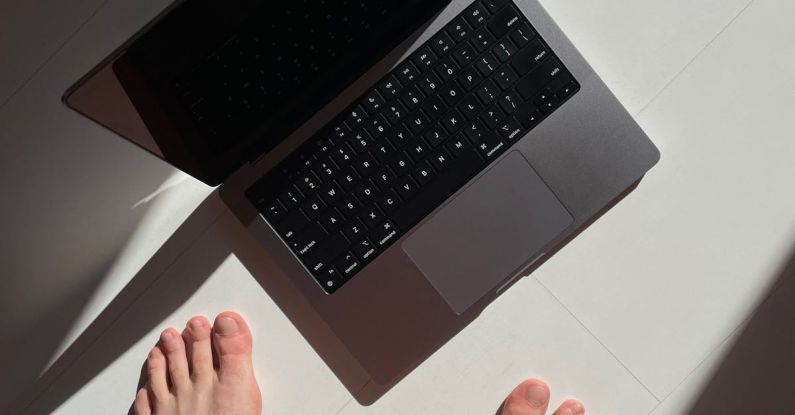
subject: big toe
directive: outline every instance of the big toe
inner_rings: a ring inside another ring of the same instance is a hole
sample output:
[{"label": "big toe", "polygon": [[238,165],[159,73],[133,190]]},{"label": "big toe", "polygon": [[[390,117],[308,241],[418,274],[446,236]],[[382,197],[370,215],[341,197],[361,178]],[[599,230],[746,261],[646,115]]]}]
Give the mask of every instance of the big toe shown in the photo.
[{"label": "big toe", "polygon": [[524,382],[517,386],[506,399],[503,405],[502,415],[545,415],[548,406],[550,394],[548,386],[543,381],[532,379]]},{"label": "big toe", "polygon": [[252,344],[252,336],[244,319],[235,312],[223,312],[216,317],[213,327],[213,347],[218,358],[219,370],[219,377],[221,381],[232,378],[243,379],[251,376],[253,371],[251,358]]}]

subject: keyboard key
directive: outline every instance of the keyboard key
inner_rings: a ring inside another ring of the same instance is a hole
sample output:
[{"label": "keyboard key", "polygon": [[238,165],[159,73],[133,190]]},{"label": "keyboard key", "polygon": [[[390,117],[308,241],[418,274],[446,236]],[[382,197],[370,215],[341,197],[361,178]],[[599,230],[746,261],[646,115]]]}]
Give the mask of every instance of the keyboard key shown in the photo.
[{"label": "keyboard key", "polygon": [[502,90],[508,89],[512,85],[518,80],[518,76],[513,69],[506,65],[499,69],[495,74],[495,80]]},{"label": "keyboard key", "polygon": [[411,137],[411,135],[405,125],[399,125],[391,130],[387,135],[388,141],[397,149],[401,148],[408,142]]},{"label": "keyboard key", "polygon": [[445,147],[441,147],[436,150],[430,158],[431,161],[434,167],[437,171],[441,171],[445,169],[453,160],[453,159],[449,152],[443,148]]},{"label": "keyboard key", "polygon": [[288,244],[292,249],[294,253],[300,257],[304,257],[315,249],[326,237],[328,235],[325,230],[315,225],[311,225],[301,230]]},{"label": "keyboard key", "polygon": [[283,239],[288,240],[292,239],[298,232],[306,227],[311,223],[308,217],[300,210],[297,209],[287,214],[280,222],[272,223],[271,224],[277,232]]},{"label": "keyboard key", "polygon": [[323,184],[321,189],[319,193],[322,198],[328,205],[332,205],[336,203],[342,196],[342,192],[336,183],[330,180],[330,182]]},{"label": "keyboard key", "polygon": [[477,96],[485,103],[487,104],[495,100],[497,96],[498,90],[495,84],[490,80],[486,80],[480,87],[477,92]]},{"label": "keyboard key", "polygon": [[340,273],[332,266],[321,263],[319,269],[313,270],[313,274],[318,282],[328,294],[334,293],[343,283]]},{"label": "keyboard key", "polygon": [[320,180],[314,172],[308,171],[299,178],[297,183],[296,183],[300,190],[305,194],[310,194],[314,193],[321,183]]},{"label": "keyboard key", "polygon": [[480,57],[475,64],[478,69],[484,76],[488,76],[499,66],[496,62],[495,58],[493,58],[491,54],[487,54]]},{"label": "keyboard key", "polygon": [[489,11],[493,13],[495,12],[504,6],[508,0],[482,0],[483,4],[486,6]]},{"label": "keyboard key", "polygon": [[557,95],[559,99],[564,100],[575,93],[577,91],[578,87],[575,82],[571,81],[573,82],[569,82],[558,90]]},{"label": "keyboard key", "polygon": [[444,32],[439,32],[431,41],[431,46],[438,56],[442,56],[449,52],[453,48],[454,43],[450,36]]},{"label": "keyboard key", "polygon": [[407,174],[412,164],[411,160],[407,153],[404,151],[398,154],[389,164],[392,169],[396,175],[401,176]]},{"label": "keyboard key", "polygon": [[436,56],[429,46],[422,46],[414,55],[413,60],[415,64],[422,73],[430,69],[437,60]]},{"label": "keyboard key", "polygon": [[435,171],[431,167],[429,162],[425,161],[425,162],[420,163],[414,167],[411,175],[419,184],[421,186],[429,182],[435,175]]},{"label": "keyboard key", "polygon": [[335,126],[332,130],[332,137],[338,141],[347,139],[347,138],[352,131],[344,122],[342,124]]},{"label": "keyboard key", "polygon": [[[363,129],[354,134],[353,138],[347,143],[352,147],[356,153],[360,153],[368,151],[373,144],[373,139],[371,135],[367,130]],[[329,171],[324,173],[329,174]]]},{"label": "keyboard key", "polygon": [[464,117],[465,120],[471,119],[475,116],[482,110],[483,106],[482,104],[474,94],[469,94],[464,100],[458,107],[458,109]]},{"label": "keyboard key", "polygon": [[377,189],[374,185],[370,180],[365,180],[358,184],[354,191],[356,196],[360,202],[364,205],[370,203],[373,199],[377,192]]},{"label": "keyboard key", "polygon": [[481,53],[489,49],[496,40],[492,34],[486,29],[482,29],[473,36],[472,42],[478,52]]},{"label": "keyboard key", "polygon": [[453,52],[453,56],[457,63],[463,67],[467,65],[470,62],[476,57],[476,53],[472,46],[467,43],[462,45]]},{"label": "keyboard key", "polygon": [[464,135],[468,138],[470,142],[474,143],[478,143],[489,131],[486,127],[481,121],[476,119],[468,124],[463,131]]},{"label": "keyboard key", "polygon": [[554,81],[557,77],[564,76],[565,71],[556,59],[552,58],[545,60],[540,66],[531,73],[519,81],[516,88],[520,95],[527,100],[533,99],[536,95],[544,89],[546,85]]},{"label": "keyboard key", "polygon": [[328,266],[335,259],[347,251],[349,245],[349,241],[341,232],[337,232],[314,247],[311,252],[304,261],[310,270],[321,270]]},{"label": "keyboard key", "polygon": [[[389,214],[397,207],[400,202],[399,198],[394,190],[389,190],[382,193],[376,197],[376,203],[382,210],[385,214]],[[397,180],[393,180],[396,187],[397,185]]]},{"label": "keyboard key", "polygon": [[426,100],[426,103],[422,106],[422,110],[425,115],[431,119],[439,118],[440,114],[448,107],[446,103],[438,96],[434,96]]},{"label": "keyboard key", "polygon": [[404,106],[398,100],[394,100],[389,103],[386,107],[384,113],[388,119],[389,123],[393,125],[398,123],[406,114],[406,110]]},{"label": "keyboard key", "polygon": [[366,233],[367,229],[361,219],[355,218],[343,226],[343,232],[348,238],[352,240],[356,240],[363,237]]},{"label": "keyboard key", "polygon": [[448,57],[443,60],[437,65],[435,70],[437,74],[441,77],[442,81],[446,82],[455,77],[457,73],[459,68],[457,64],[453,59]]},{"label": "keyboard key", "polygon": [[499,104],[504,111],[508,114],[512,114],[518,107],[522,102],[520,97],[516,93],[512,91],[507,92],[503,93],[499,100]]},{"label": "keyboard key", "polygon": [[373,157],[368,153],[364,153],[357,158],[352,164],[352,166],[358,174],[362,177],[368,177],[377,170],[378,166]]},{"label": "keyboard key", "polygon": [[377,90],[373,90],[367,95],[362,103],[363,108],[369,113],[373,113],[378,111],[385,102],[384,98],[380,94]]},{"label": "keyboard key", "polygon": [[346,123],[353,128],[360,127],[367,115],[362,106],[358,105],[352,109],[348,114],[346,119]]},{"label": "keyboard key", "polygon": [[466,9],[464,12],[466,19],[472,27],[477,27],[483,24],[486,20],[489,14],[483,6],[477,3],[475,3]]},{"label": "keyboard key", "polygon": [[413,89],[406,92],[402,95],[400,99],[407,109],[411,110],[415,108],[421,103],[422,97],[417,89]]},{"label": "keyboard key", "polygon": [[427,156],[429,149],[424,141],[419,137],[418,137],[407,146],[407,151],[410,157],[416,162],[420,161]]},{"label": "keyboard key", "polygon": [[535,32],[531,29],[527,23],[522,23],[510,33],[510,37],[517,46],[521,48],[536,37]]},{"label": "keyboard key", "polygon": [[350,191],[353,187],[354,183],[359,180],[359,176],[354,169],[349,167],[341,171],[336,174],[334,180],[346,191]]},{"label": "keyboard key", "polygon": [[308,197],[306,201],[302,203],[301,207],[302,209],[310,219],[315,219],[320,215],[321,211],[325,209],[326,205],[317,195],[313,195]]},{"label": "keyboard key", "polygon": [[453,109],[448,111],[442,119],[442,123],[446,131],[451,134],[457,131],[461,126],[464,120],[463,116],[457,109]]},{"label": "keyboard key", "polygon": [[424,136],[427,142],[432,146],[437,146],[443,142],[447,135],[447,134],[444,128],[441,124],[437,123],[429,128],[426,132]]},{"label": "keyboard key", "polygon": [[332,158],[337,165],[340,166],[347,165],[354,158],[355,152],[351,149],[347,143],[341,143],[332,153]]},{"label": "keyboard key", "polygon": [[456,104],[464,95],[464,91],[460,86],[457,81],[454,80],[445,85],[441,90],[440,94],[446,103],[451,106]]},{"label": "keyboard key", "polygon": [[327,231],[334,231],[338,229],[344,222],[344,218],[340,212],[336,209],[332,208],[323,213],[319,218],[318,221]]},{"label": "keyboard key", "polygon": [[419,72],[415,65],[411,61],[407,61],[398,67],[397,74],[396,74],[401,83],[405,86],[410,85],[416,78],[419,74]]},{"label": "keyboard key", "polygon": [[388,168],[385,164],[384,166],[380,167],[377,173],[372,176],[372,180],[377,187],[381,189],[388,189],[392,187],[397,176]]},{"label": "keyboard key", "polygon": [[367,227],[371,228],[375,226],[380,222],[386,219],[382,210],[374,203],[366,207],[359,216]]},{"label": "keyboard key", "polygon": [[431,73],[422,78],[419,82],[420,88],[426,96],[430,96],[436,93],[440,86],[441,86],[441,82],[437,76]]},{"label": "keyboard key", "polygon": [[323,161],[319,161],[312,166],[312,171],[319,177],[322,182],[332,179],[335,173],[336,173],[337,167],[331,159],[330,156]]},{"label": "keyboard key", "polygon": [[469,36],[471,32],[471,27],[462,16],[453,21],[449,26],[448,24],[447,32],[452,38],[456,43],[460,42],[464,40]]},{"label": "keyboard key", "polygon": [[489,21],[487,25],[489,29],[496,38],[500,38],[512,29],[517,26],[518,23],[523,21],[519,16],[517,11],[512,7],[505,7],[494,15]]},{"label": "keyboard key", "polygon": [[389,159],[393,155],[395,151],[395,147],[388,141],[383,141],[378,144],[373,152],[377,160],[382,163]]},{"label": "keyboard key", "polygon": [[530,104],[523,107],[519,109],[515,115],[525,129],[531,129],[535,127],[540,121],[543,116],[537,109],[534,105]]},{"label": "keyboard key", "polygon": [[525,75],[540,64],[549,54],[544,45],[539,40],[535,40],[519,51],[511,61],[511,64],[517,72],[519,76]]},{"label": "keyboard key", "polygon": [[386,79],[382,81],[378,88],[382,95],[387,101],[398,96],[402,89],[400,84],[395,75],[388,75]]},{"label": "keyboard key", "polygon": [[353,253],[349,252],[349,253],[343,255],[338,259],[334,263],[334,268],[338,270],[345,279],[349,278],[355,274],[360,269],[362,265]]},{"label": "keyboard key", "polygon": [[502,136],[506,141],[511,142],[516,140],[522,136],[523,129],[519,122],[515,119],[511,117],[505,120],[500,126],[498,130]]},{"label": "keyboard key", "polygon": [[467,149],[471,147],[468,141],[460,135],[459,135],[451,139],[448,139],[448,142],[446,146],[450,152],[454,157],[458,157]]},{"label": "keyboard key", "polygon": [[458,79],[459,82],[464,88],[467,92],[472,91],[480,82],[483,78],[475,67],[471,66],[469,68],[465,69],[462,75]]},{"label": "keyboard key", "polygon": [[378,248],[383,248],[389,245],[393,242],[398,238],[398,231],[393,222],[387,221],[374,228],[368,237],[375,243]]},{"label": "keyboard key", "polygon": [[491,130],[495,129],[499,124],[502,120],[505,115],[498,105],[494,104],[486,109],[481,115],[480,117],[483,121],[486,127]]},{"label": "keyboard key", "polygon": [[287,213],[285,209],[282,205],[278,200],[274,200],[261,208],[260,211],[266,218],[270,222],[277,222],[286,216]]},{"label": "keyboard key", "polygon": [[498,156],[504,150],[505,144],[497,133],[489,133],[482,138],[480,142],[476,143],[476,146],[481,155],[489,162]]},{"label": "keyboard key", "polygon": [[516,52],[516,48],[510,40],[506,38],[502,41],[498,42],[492,50],[499,60],[504,63],[514,56]]},{"label": "keyboard key", "polygon": [[342,199],[344,200],[338,205],[338,208],[343,215],[347,218],[353,218],[362,206],[358,199],[353,195],[348,195]]},{"label": "keyboard key", "polygon": [[278,198],[282,203],[285,209],[289,210],[295,208],[299,204],[303,197],[297,190],[293,189],[288,189],[279,194]]},{"label": "keyboard key", "polygon": [[405,200],[410,198],[418,189],[418,185],[412,177],[408,176],[404,176],[399,178],[397,182],[397,190],[400,197]]},{"label": "keyboard key", "polygon": [[414,134],[418,134],[423,130],[429,125],[430,121],[427,116],[420,111],[418,111],[409,116],[408,124],[409,128]]},{"label": "keyboard key", "polygon": [[372,260],[375,256],[378,250],[375,244],[368,238],[366,238],[361,240],[353,245],[352,250],[356,257],[360,259],[362,262],[366,263]]}]

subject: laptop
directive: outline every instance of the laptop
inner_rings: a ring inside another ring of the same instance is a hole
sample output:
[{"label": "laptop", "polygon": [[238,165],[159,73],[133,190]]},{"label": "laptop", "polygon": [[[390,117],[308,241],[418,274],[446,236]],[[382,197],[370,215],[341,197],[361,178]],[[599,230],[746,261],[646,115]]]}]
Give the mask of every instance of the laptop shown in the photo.
[{"label": "laptop", "polygon": [[538,262],[566,242],[636,183],[660,158],[656,148],[536,0],[416,0],[348,1],[300,0],[287,2],[187,0],[172,5],[73,86],[64,96],[66,104],[210,186],[218,186],[221,198],[307,302],[376,384],[391,385],[456,334]]}]

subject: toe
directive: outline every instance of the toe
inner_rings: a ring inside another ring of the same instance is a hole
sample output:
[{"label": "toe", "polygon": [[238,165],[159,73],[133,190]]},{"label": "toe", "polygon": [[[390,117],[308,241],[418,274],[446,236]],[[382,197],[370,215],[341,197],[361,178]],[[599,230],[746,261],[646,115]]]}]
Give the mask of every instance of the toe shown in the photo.
[{"label": "toe", "polygon": [[175,389],[179,391],[189,386],[189,372],[184,341],[179,333],[174,328],[168,328],[161,333],[160,341],[160,345],[165,355],[167,362],[167,368],[171,382]]},{"label": "toe", "polygon": [[213,345],[218,358],[219,370],[219,377],[222,382],[226,378],[247,379],[253,373],[251,360],[252,338],[248,326],[241,316],[232,312],[223,312],[216,317],[213,327]]},{"label": "toe", "polygon": [[524,382],[515,388],[504,402],[502,415],[545,415],[548,406],[550,393],[548,387],[543,381],[532,379]]},{"label": "toe", "polygon": [[133,408],[132,413],[135,415],[150,415],[152,412],[151,406],[149,402],[148,393],[146,389],[143,388],[138,390],[135,400],[133,404]]},{"label": "toe", "polygon": [[582,403],[574,399],[569,399],[562,404],[555,412],[554,415],[585,415],[585,409]]},{"label": "toe", "polygon": [[213,372],[213,364],[211,340],[211,329],[209,321],[204,317],[193,317],[188,323],[183,335],[188,353],[188,360],[191,371],[191,377],[198,381],[210,379]]},{"label": "toe", "polygon": [[170,394],[167,379],[167,365],[165,356],[158,346],[151,350],[147,359],[147,376],[148,380],[147,384],[150,394],[154,401],[152,404],[163,403],[167,402]]}]

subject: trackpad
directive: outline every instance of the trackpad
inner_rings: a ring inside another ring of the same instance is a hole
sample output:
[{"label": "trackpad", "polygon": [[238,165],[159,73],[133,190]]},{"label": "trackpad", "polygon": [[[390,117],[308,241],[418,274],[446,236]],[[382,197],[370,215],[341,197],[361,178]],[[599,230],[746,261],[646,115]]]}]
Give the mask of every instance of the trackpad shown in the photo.
[{"label": "trackpad", "polygon": [[521,267],[541,253],[548,243],[573,223],[573,218],[518,151],[514,151],[425,223],[403,243],[403,249],[455,312],[460,315],[509,276],[521,271]]}]

